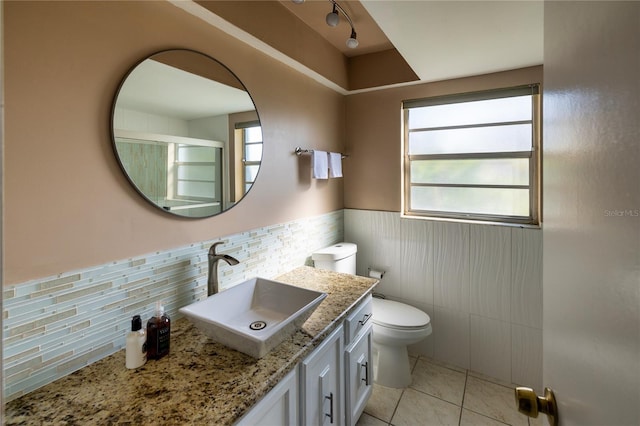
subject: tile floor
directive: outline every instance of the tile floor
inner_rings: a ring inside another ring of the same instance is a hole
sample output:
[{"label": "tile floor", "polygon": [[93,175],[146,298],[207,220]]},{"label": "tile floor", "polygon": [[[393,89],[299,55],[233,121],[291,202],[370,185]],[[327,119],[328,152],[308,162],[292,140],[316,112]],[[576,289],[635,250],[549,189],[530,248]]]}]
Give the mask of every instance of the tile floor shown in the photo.
[{"label": "tile floor", "polygon": [[466,370],[448,366],[424,357],[411,357],[412,367],[412,383],[408,389],[395,389],[374,385],[373,394],[356,426],[427,426],[432,425],[473,426],[540,426],[544,424],[541,417],[530,420],[516,411],[513,388],[496,383]]}]

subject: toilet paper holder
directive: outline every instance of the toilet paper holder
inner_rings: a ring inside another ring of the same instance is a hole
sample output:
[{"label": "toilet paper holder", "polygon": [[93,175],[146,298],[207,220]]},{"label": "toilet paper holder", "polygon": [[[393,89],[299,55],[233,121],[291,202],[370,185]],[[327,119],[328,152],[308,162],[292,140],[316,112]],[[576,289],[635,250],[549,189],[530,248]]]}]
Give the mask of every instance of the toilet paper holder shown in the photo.
[{"label": "toilet paper holder", "polygon": [[372,278],[381,279],[383,278],[386,272],[387,271],[374,269],[371,267],[369,267],[368,270],[368,276]]}]

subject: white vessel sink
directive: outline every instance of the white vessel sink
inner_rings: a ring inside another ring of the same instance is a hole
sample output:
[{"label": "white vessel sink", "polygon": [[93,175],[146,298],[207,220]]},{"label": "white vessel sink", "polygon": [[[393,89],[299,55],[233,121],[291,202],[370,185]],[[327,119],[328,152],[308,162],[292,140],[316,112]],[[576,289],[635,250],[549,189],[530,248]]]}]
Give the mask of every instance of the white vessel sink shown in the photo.
[{"label": "white vessel sink", "polygon": [[183,314],[200,330],[214,340],[255,358],[261,358],[301,326],[328,294],[306,289],[263,278],[253,278],[205,299],[178,310]]}]

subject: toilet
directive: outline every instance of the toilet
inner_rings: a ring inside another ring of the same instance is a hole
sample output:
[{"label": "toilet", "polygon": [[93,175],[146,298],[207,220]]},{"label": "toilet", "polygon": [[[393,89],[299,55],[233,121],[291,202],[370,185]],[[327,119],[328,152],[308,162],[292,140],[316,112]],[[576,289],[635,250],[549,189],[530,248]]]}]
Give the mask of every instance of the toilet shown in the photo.
[{"label": "toilet", "polygon": [[[431,334],[432,330],[429,316],[424,312],[412,306],[399,302],[373,297],[373,319],[374,367],[374,382],[380,385],[393,388],[404,388],[409,386],[411,382],[411,374],[407,346],[419,342]],[[314,252],[312,256],[316,268],[346,273],[355,274],[357,246],[352,243],[342,242]]]}]

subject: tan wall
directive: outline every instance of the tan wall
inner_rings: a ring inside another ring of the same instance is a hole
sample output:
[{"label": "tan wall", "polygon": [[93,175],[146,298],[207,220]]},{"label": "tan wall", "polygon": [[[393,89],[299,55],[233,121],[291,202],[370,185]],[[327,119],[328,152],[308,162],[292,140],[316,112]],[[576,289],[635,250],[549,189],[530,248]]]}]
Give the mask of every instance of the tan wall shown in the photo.
[{"label": "tan wall", "polygon": [[344,202],[346,208],[389,211],[401,211],[401,145],[402,101],[412,99],[456,93],[461,93],[531,83],[542,83],[542,65],[522,69],[467,78],[388,89],[351,95],[347,97],[346,108],[347,135],[346,140],[347,151],[351,156],[345,163]]},{"label": "tan wall", "polygon": [[[310,179],[308,160],[291,154],[295,146],[332,150],[344,150],[344,98],[187,14],[166,2],[14,2],[4,2],[5,82],[5,249],[4,282],[9,284],[218,237],[265,225],[328,212],[343,207],[342,179],[317,182]],[[264,160],[258,181],[245,200],[228,212],[216,217],[199,220],[179,219],[157,210],[139,196],[124,177],[112,153],[109,124],[112,100],[121,78],[136,61],[155,51],[179,47],[194,49],[216,58],[235,72],[251,93],[262,119],[265,143]]]},{"label": "tan wall", "polygon": [[396,49],[389,49],[384,51],[356,56],[349,58],[349,89],[353,90],[390,85],[406,82],[419,80],[419,78]]}]

